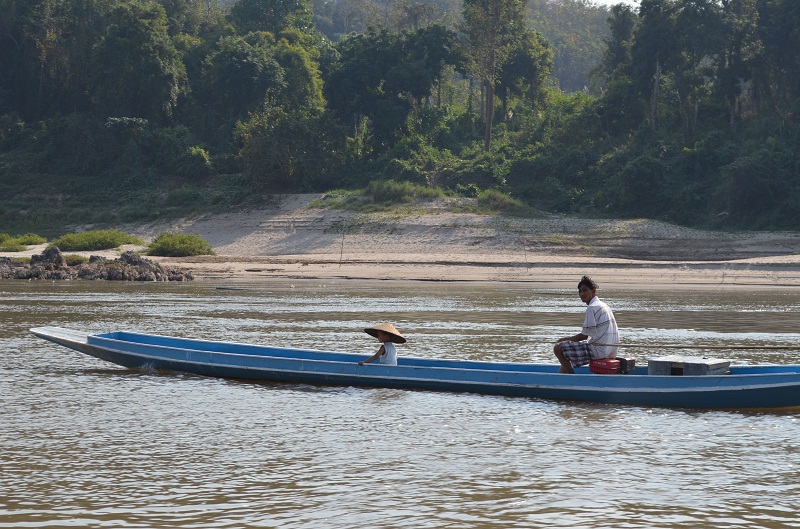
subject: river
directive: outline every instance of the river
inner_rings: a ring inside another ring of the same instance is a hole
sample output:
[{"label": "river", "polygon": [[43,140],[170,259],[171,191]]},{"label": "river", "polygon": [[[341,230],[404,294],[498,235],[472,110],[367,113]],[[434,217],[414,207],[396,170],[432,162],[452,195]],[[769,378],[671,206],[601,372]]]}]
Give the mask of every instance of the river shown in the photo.
[{"label": "river", "polygon": [[[391,320],[408,339],[397,354],[493,360],[551,362],[553,340],[577,332],[585,310],[574,290],[543,290],[520,284],[263,280],[174,284],[0,281],[0,528],[80,527],[147,528],[595,528],[800,527],[800,411],[708,411],[618,406],[461,394],[247,382],[124,369],[35,338],[27,329],[52,325],[101,332],[124,329],[200,338],[373,353],[379,345],[362,328]],[[724,345],[712,354],[739,363],[800,363],[800,350],[774,349],[767,354],[736,347],[744,345],[796,345],[800,290],[599,291],[614,310],[625,342],[645,345],[625,351],[640,363],[665,353],[659,346],[687,346],[667,353],[703,354],[691,345]]]}]

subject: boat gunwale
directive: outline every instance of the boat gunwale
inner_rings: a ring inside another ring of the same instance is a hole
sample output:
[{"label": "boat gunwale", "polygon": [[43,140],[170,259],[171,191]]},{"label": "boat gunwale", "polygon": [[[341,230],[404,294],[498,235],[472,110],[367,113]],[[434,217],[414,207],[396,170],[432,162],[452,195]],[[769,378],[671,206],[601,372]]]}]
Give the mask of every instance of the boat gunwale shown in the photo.
[{"label": "boat gunwale", "polygon": [[[386,366],[379,364],[358,367],[399,368],[406,370],[433,370],[437,372],[463,372],[504,375],[531,376],[544,376],[565,375],[564,381],[590,381],[641,380],[680,381],[683,385],[676,386],[610,385],[562,385],[551,387],[627,392],[648,390],[664,392],[685,391],[689,388],[695,390],[712,391],[754,389],[791,386],[793,382],[719,385],[720,381],[745,379],[750,380],[771,377],[800,376],[800,365],[797,371],[708,375],[684,375],[680,376],[639,374],[599,375],[588,371],[567,375],[554,371],[558,365],[540,364],[527,364],[519,362],[488,362],[453,359],[445,359],[446,362],[470,364],[489,364],[507,366],[540,366],[553,369],[549,371],[466,368],[455,366],[400,364],[396,366]],[[354,362],[350,361],[251,354],[159,345],[118,339],[96,334],[88,334],[86,338],[98,338],[105,342],[131,344],[135,347],[154,348],[158,350],[204,354],[226,358],[239,358],[316,363],[327,365],[338,364],[355,368]],[[223,364],[197,360],[168,358],[140,352],[108,348],[119,354],[130,354],[141,357],[165,361],[183,362],[210,367],[223,367],[297,373],[325,373],[315,371],[256,367],[240,364]],[[213,341],[212,343],[271,349],[308,352],[362,358],[363,355],[308,349],[298,349],[247,344],[232,342]],[[327,372],[328,376],[352,376],[372,378],[407,380],[427,380],[434,381],[443,379],[354,373],[350,374]],[[462,381],[447,379],[446,383],[498,384],[484,381]],[[429,361],[423,357],[402,356],[398,359]],[[178,338],[178,340],[202,344],[208,341],[194,339]],[[527,387],[531,383],[503,383],[508,386]],[[702,382],[709,384],[689,386],[690,382]],[[125,332],[143,336],[162,336],[149,334]],[[87,340],[88,345],[99,346]]]},{"label": "boat gunwale", "polygon": [[[192,338],[185,338],[127,331],[115,331],[111,333],[87,334],[87,338],[97,338],[135,344],[145,347],[158,347],[179,349],[214,354],[249,356],[261,358],[291,359],[302,360],[293,356],[276,356],[265,354],[250,354],[183,347],[179,347],[118,339],[108,335],[122,333],[137,336],[144,336],[201,344],[209,343],[223,345],[231,345],[237,347],[276,350],[290,353],[296,352],[348,357],[354,362],[366,358],[365,354],[353,353],[306,348],[298,348],[253,344],[230,341],[203,340]],[[532,370],[483,369],[479,367],[461,367],[470,371],[503,372],[518,372],[544,374],[559,374],[551,370],[557,370],[558,364],[539,364],[520,362],[469,360],[452,358],[435,358],[419,357],[411,355],[400,355],[398,359],[436,363],[454,363],[478,366],[501,366],[540,367],[549,369],[544,371]],[[422,365],[414,364],[401,367],[411,367],[456,369],[451,367],[432,365]],[[309,358],[304,360],[347,364],[352,362],[338,360],[332,360]]]}]

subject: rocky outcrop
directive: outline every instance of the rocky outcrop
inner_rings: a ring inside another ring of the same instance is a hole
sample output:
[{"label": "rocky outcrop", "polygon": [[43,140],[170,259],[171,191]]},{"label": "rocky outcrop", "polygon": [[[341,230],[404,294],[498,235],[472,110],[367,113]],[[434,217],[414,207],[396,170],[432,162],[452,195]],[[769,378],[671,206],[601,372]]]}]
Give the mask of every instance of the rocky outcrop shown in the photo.
[{"label": "rocky outcrop", "polygon": [[9,257],[0,257],[0,279],[23,279],[68,280],[73,279],[139,281],[190,281],[194,279],[190,272],[177,269],[166,268],[133,252],[126,252],[116,259],[110,260],[96,256],[91,256],[88,263],[70,267],[57,247],[49,247],[41,254],[32,256],[29,264],[21,263]]}]

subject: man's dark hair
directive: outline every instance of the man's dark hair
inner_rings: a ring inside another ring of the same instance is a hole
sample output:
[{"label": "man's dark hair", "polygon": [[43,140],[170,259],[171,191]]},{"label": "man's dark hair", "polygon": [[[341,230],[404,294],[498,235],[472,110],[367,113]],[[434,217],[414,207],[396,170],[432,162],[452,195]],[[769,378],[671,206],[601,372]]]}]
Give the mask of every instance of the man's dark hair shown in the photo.
[{"label": "man's dark hair", "polygon": [[595,290],[599,287],[598,286],[589,276],[583,276],[578,285],[578,289],[580,289],[582,284],[586,286],[591,290]]}]

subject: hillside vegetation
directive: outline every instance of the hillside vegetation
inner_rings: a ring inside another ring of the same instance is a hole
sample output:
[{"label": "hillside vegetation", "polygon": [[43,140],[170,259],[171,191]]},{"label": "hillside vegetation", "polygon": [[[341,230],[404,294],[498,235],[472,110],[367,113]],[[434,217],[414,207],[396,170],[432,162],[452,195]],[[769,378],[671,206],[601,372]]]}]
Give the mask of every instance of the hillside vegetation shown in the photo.
[{"label": "hillside vegetation", "polygon": [[712,229],[800,229],[800,132],[796,118],[800,109],[800,4],[793,0],[642,0],[636,9],[621,4],[609,9],[581,0],[469,0],[326,2],[319,0],[0,0],[0,231],[15,235],[30,232],[57,237],[70,225],[107,226],[258,205],[278,193],[394,190],[385,200],[394,201],[404,186],[452,196],[481,197],[485,208],[512,208],[519,214],[535,210],[589,216],[656,219]]}]

